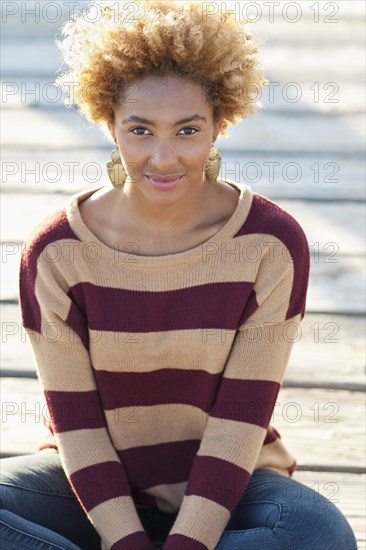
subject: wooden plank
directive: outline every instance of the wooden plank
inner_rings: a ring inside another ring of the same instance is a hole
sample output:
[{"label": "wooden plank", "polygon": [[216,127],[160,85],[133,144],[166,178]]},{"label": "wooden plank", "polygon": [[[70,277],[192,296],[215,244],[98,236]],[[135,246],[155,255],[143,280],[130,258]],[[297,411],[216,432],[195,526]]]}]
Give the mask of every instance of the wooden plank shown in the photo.
[{"label": "wooden plank", "polygon": [[[7,79],[12,76],[33,75],[42,76],[48,78],[53,78],[56,72],[60,69],[62,62],[60,53],[56,45],[54,37],[42,36],[33,37],[31,40],[21,40],[19,35],[16,40],[3,36],[2,41],[2,75]],[[43,27],[39,24],[37,28]],[[28,62],[31,58],[31,63]]]},{"label": "wooden plank", "polygon": [[[250,117],[231,127],[229,133],[230,139],[220,137],[216,143],[221,150],[262,151],[283,151],[292,152],[317,150],[328,155],[338,152],[362,154],[363,150],[364,121],[356,114],[327,117],[312,112],[306,117],[298,116],[294,113],[284,124],[283,113],[270,112],[262,110],[255,116]],[[30,109],[3,110],[3,145],[28,148],[32,146],[35,150],[42,148],[50,152],[56,149],[70,149],[87,145],[97,147],[110,145],[97,126],[88,123],[73,110],[57,111]]]},{"label": "wooden plank", "polygon": [[[66,206],[70,199],[71,194],[67,197],[55,193],[51,194],[33,195],[24,192],[21,194],[4,194],[1,206],[1,220],[2,236],[2,240],[10,242],[22,241],[33,229],[37,225],[55,211]],[[17,223],[14,223],[14,213],[16,213]]]},{"label": "wooden plank", "polygon": [[[341,264],[345,255],[361,255],[365,254],[364,231],[364,221],[363,217],[364,207],[363,203],[333,203],[278,200],[277,204],[292,215],[300,224],[306,235],[314,262],[331,263]],[[352,220],[353,215],[356,219]]]},{"label": "wooden plank", "polygon": [[[222,162],[219,177],[247,183],[253,190],[262,194],[273,200],[284,199],[312,199],[352,201],[366,201],[366,191],[364,183],[365,165],[364,157],[356,154],[342,155],[331,154],[323,155],[315,151],[308,153],[299,152],[290,154],[254,152],[249,153],[224,149],[222,152]],[[93,186],[109,184],[106,165],[114,148],[112,144],[102,148],[78,148],[66,151],[56,150],[51,153],[40,150],[34,151],[24,148],[2,148],[2,159],[1,172],[3,193],[52,193],[71,194]]]},{"label": "wooden plank", "polygon": [[[284,443],[297,460],[299,466],[306,465],[340,468],[364,467],[365,435],[360,420],[364,414],[364,395],[358,392],[319,390],[307,390],[292,388],[282,388],[277,399],[271,422],[279,432]],[[44,397],[38,380],[11,378],[1,378],[2,400],[2,425],[1,430],[2,452],[7,454],[32,452],[47,431],[42,425],[42,412],[46,413]]]},{"label": "wooden plank", "polygon": [[[307,384],[320,384],[324,387],[334,384],[345,387],[351,383],[356,386],[365,388],[364,352],[365,342],[365,319],[354,317],[319,315],[307,313],[302,321],[298,331],[298,338],[294,343],[284,381],[287,384],[295,384],[299,386]],[[21,325],[20,310],[19,306],[2,304],[0,308],[1,318],[1,375],[15,376],[17,372],[35,376],[35,362],[32,349],[24,330]]]},{"label": "wooden plank", "polygon": [[299,339],[294,343],[284,381],[300,384],[307,383],[320,383],[327,384],[331,383],[346,384],[350,382],[361,385],[365,384],[364,354],[365,340],[365,319],[352,317],[306,314],[299,328]]},{"label": "wooden plank", "polygon": [[307,298],[307,310],[310,312],[327,313],[341,313],[349,315],[358,314],[363,315],[365,311],[365,263],[364,258],[350,258],[344,257],[339,263],[329,264],[323,263],[311,262],[309,288]]},{"label": "wooden plank", "polygon": [[63,24],[78,7],[83,8],[86,0],[76,0],[71,3],[63,0],[55,0],[49,3],[38,2],[35,0],[28,0],[25,2],[21,0],[12,0],[4,5],[2,10],[3,30],[2,28],[3,37],[20,39],[24,38],[29,39],[42,36],[52,39],[60,26]]},{"label": "wooden plank", "polygon": [[[244,3],[228,2],[220,6],[223,14],[230,9],[235,9],[236,19],[245,18],[252,20],[252,32],[256,33],[258,29],[263,34],[277,40],[284,40],[284,35],[292,40],[308,39],[317,40],[328,40],[332,38],[338,41],[362,40],[364,28],[362,24],[365,12],[364,3],[356,0],[339,0],[325,5],[321,4],[317,6],[310,2],[296,2],[295,7],[287,6],[287,0],[278,0],[270,10],[270,5],[262,2],[250,2],[247,7]],[[13,0],[3,15],[5,37],[25,38],[30,39],[41,35],[52,38],[59,28],[70,16],[74,10],[83,10],[86,0],[78,0],[71,3],[60,0],[53,1],[49,7],[45,7],[40,3],[33,0],[29,0],[25,3],[20,0]],[[211,13],[212,7],[208,6],[207,10]],[[117,2],[112,0],[111,4],[115,6]],[[116,17],[120,14],[115,8]],[[88,20],[87,11],[84,16]],[[92,11],[88,19],[93,17]]]},{"label": "wooden plank", "polygon": [[363,138],[362,117],[355,115],[347,115],[341,116],[335,115],[331,117],[323,116],[313,112],[305,117],[299,117],[294,113],[289,118],[284,118],[283,114],[261,110],[256,116],[248,118],[229,129],[229,139],[219,138],[216,143],[219,148],[226,150],[234,149],[244,151],[259,150],[278,151],[295,152],[300,150],[304,152],[315,149],[324,154],[330,154],[341,151],[345,152],[360,153],[363,146]]},{"label": "wooden plank", "polygon": [[278,395],[271,421],[278,430],[285,445],[295,457],[299,465],[321,465],[325,468],[330,466],[337,467],[348,467],[357,466],[364,467],[365,436],[363,426],[359,419],[364,418],[364,409],[365,397],[363,393],[340,390],[309,389],[287,388],[283,387]]},{"label": "wooden plank", "polygon": [[340,473],[314,472],[297,471],[293,474],[293,478],[308,487],[314,490],[319,496],[323,496],[329,500],[344,514],[351,526],[355,534],[358,545],[358,550],[365,550],[366,546],[365,495],[366,475],[360,475]]},{"label": "wooden plank", "polygon": [[21,324],[21,314],[19,305],[8,305],[0,304],[1,326],[1,334],[0,361],[1,368],[0,373],[1,376],[22,371],[25,375],[27,372],[29,376],[35,373],[35,361],[31,345]]},{"label": "wooden plank", "polygon": [[95,147],[109,145],[97,126],[89,124],[85,119],[72,110],[58,111],[52,112],[44,110],[32,109],[15,109],[13,110],[4,110],[2,114],[4,131],[2,137],[2,143],[5,145],[27,147],[42,148],[50,152],[56,149],[67,149],[87,145]]},{"label": "wooden plank", "polygon": [[328,74],[313,74],[309,72],[305,73],[290,72],[289,68],[275,69],[271,64],[271,58],[266,63],[267,68],[266,75],[269,82],[262,90],[257,92],[257,98],[261,100],[264,109],[271,111],[281,110],[283,114],[290,115],[298,113],[307,116],[313,112],[318,112],[328,116],[333,114],[364,113],[365,105],[365,91],[357,82],[352,80],[345,82],[338,76],[333,78]]},{"label": "wooden plank", "polygon": [[[363,3],[359,1],[339,0],[327,6],[321,5],[317,7],[312,3],[297,2],[295,8],[290,6],[286,10],[287,0],[280,0],[270,9],[268,4],[261,2],[252,2],[247,6],[231,2],[237,18],[246,17],[252,21],[251,30],[256,36],[259,32],[277,40],[284,40],[284,35],[290,40],[299,40],[309,38],[313,40],[326,40],[330,38],[339,41],[362,40],[364,28],[362,22],[365,12]],[[72,13],[72,4],[79,10],[83,9],[86,0],[77,0],[69,6],[67,1],[55,0],[49,8],[45,8],[41,5],[37,8],[35,0],[27,0],[26,4],[20,0],[13,0],[10,7],[4,11],[4,36],[30,39],[41,35],[53,38],[56,32]],[[221,7],[222,13],[231,8],[229,1]],[[211,13],[212,7],[208,6],[207,11]],[[112,6],[118,3],[112,0]],[[53,6],[58,3],[58,10]],[[87,12],[85,12],[84,18],[87,19]],[[115,10],[116,17],[119,11]]]},{"label": "wooden plank", "polygon": [[[345,43],[341,49],[332,39],[321,44],[316,42],[297,43],[294,41],[290,43],[274,44],[267,43],[266,47],[259,45],[260,58],[269,80],[291,82],[307,80],[315,82],[335,82],[342,86],[343,81],[357,82],[357,70],[361,75],[363,71],[361,51],[363,43]],[[347,67],[346,58],[350,59],[350,63]],[[343,72],[342,63],[346,63]],[[333,91],[329,88],[328,92]],[[296,57],[296,63],[293,62]],[[321,56],[319,54],[321,48]]]},{"label": "wooden plank", "polygon": [[38,443],[48,434],[47,430],[43,425],[42,414],[47,414],[45,400],[38,380],[16,379],[6,379],[2,378],[0,381],[1,387],[2,405],[1,409],[2,413],[1,424],[1,452],[6,455],[23,454],[36,451]]},{"label": "wooden plank", "polygon": [[[87,148],[78,148],[66,151],[61,150],[54,150],[51,154],[42,150],[33,151],[23,147],[7,148],[5,145],[2,149],[2,184],[3,192],[10,193],[25,193],[29,196],[33,194],[65,194],[69,196],[90,187],[109,183],[106,165],[115,146],[106,142],[103,147]],[[68,197],[58,199],[65,202]],[[364,186],[360,183],[360,188]]]}]

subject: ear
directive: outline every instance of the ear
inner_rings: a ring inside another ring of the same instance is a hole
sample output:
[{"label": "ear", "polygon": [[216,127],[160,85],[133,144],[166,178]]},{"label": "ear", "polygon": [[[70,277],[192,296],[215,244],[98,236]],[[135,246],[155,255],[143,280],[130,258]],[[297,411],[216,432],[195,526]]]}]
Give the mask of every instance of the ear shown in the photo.
[{"label": "ear", "polygon": [[115,143],[116,145],[117,143],[115,131],[114,124],[107,122],[107,125],[114,141]]},{"label": "ear", "polygon": [[214,124],[213,142],[215,142],[220,132],[221,127],[222,123],[222,117],[220,117]]}]

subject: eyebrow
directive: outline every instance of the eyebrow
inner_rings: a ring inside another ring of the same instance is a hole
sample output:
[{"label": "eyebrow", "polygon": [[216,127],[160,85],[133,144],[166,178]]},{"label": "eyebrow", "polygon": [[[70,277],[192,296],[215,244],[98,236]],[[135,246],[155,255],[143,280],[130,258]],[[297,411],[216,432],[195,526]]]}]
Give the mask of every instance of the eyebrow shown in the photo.
[{"label": "eyebrow", "polygon": [[[137,122],[151,125],[156,127],[155,121],[151,121],[143,117],[140,117],[136,115],[131,115],[131,116],[123,120],[122,119],[122,124],[125,124],[131,122]],[[201,120],[207,123],[207,119],[203,116],[197,114],[193,115],[193,116],[179,120],[179,121],[175,122],[173,126],[179,126],[177,125],[188,123],[188,122]]]}]

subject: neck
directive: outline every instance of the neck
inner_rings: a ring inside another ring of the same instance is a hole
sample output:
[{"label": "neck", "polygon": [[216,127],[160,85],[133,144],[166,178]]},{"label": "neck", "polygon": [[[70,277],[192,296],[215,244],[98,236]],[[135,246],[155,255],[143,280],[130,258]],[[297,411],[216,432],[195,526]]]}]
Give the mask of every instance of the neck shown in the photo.
[{"label": "neck", "polygon": [[158,235],[177,235],[190,230],[198,225],[204,218],[207,213],[201,206],[207,202],[212,186],[205,181],[188,189],[186,193],[174,199],[172,197],[170,191],[161,191],[161,197],[155,201],[151,201],[137,186],[131,185],[127,181],[123,188],[120,198],[119,205],[123,207],[127,219],[131,226],[142,232]]}]

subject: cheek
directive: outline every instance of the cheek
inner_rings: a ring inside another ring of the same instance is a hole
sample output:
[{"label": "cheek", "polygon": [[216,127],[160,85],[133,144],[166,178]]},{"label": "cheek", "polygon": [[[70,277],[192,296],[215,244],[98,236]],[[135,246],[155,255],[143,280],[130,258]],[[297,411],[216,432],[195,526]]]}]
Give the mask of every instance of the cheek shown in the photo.
[{"label": "cheek", "polygon": [[133,161],[137,163],[144,162],[144,157],[149,153],[145,152],[146,147],[144,147],[144,144],[138,144],[134,143],[125,136],[118,140],[119,148],[121,154],[125,161]]},{"label": "cheek", "polygon": [[183,160],[183,157],[186,164],[196,168],[201,168],[207,161],[209,153],[210,148],[210,144],[204,143],[200,143],[199,144],[197,140],[195,143],[190,144],[181,151],[182,154],[181,157]]}]

